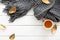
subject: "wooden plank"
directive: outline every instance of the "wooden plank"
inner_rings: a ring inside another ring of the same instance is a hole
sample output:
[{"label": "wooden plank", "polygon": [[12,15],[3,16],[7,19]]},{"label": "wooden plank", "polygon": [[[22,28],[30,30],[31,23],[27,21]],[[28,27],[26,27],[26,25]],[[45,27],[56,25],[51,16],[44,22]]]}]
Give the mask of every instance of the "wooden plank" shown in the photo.
[{"label": "wooden plank", "polygon": [[0,30],[0,36],[9,36],[9,35],[14,33],[18,36],[25,37],[25,36],[30,37],[40,37],[41,36],[42,37],[43,36],[47,37],[45,36],[60,36],[60,27],[58,25],[58,29],[55,35],[52,34],[51,31],[52,30],[47,30],[42,27],[44,26],[5,26],[8,28],[5,30]]},{"label": "wooden plank", "polygon": [[5,25],[42,25],[42,22],[38,21],[34,16],[25,16],[21,18],[15,20],[15,22],[11,23],[9,23],[8,19],[9,21],[9,17],[7,16],[0,16],[0,23],[4,24]]}]

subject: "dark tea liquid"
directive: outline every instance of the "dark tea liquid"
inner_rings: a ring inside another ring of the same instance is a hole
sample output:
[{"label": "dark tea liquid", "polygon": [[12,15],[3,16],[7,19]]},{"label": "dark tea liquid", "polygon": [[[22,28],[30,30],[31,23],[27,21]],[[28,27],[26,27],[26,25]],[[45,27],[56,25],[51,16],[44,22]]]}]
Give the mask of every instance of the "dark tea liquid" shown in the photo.
[{"label": "dark tea liquid", "polygon": [[52,22],[50,21],[46,21],[44,25],[45,25],[46,28],[51,28],[52,26]]}]

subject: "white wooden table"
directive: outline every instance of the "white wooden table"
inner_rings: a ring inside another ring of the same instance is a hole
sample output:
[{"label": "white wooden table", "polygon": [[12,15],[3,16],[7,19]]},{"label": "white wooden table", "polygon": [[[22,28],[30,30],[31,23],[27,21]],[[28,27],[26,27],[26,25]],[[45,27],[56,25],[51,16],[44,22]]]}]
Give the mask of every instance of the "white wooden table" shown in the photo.
[{"label": "white wooden table", "polygon": [[10,23],[9,23],[8,19],[9,21],[9,15],[8,17],[6,13],[3,13],[3,10],[5,6],[1,4],[0,5],[0,24],[4,24],[7,28],[6,30],[0,30],[0,40],[9,40],[9,36],[14,33],[16,34],[16,36],[15,40],[60,40],[60,26],[59,28],[60,24],[58,23],[57,22],[58,28],[58,29],[55,35],[51,34],[51,30],[49,31],[44,29],[43,27],[43,23],[42,22],[37,20],[34,16],[33,14],[34,14],[33,10],[31,9],[26,16],[23,17],[16,20],[14,21],[16,22]]}]

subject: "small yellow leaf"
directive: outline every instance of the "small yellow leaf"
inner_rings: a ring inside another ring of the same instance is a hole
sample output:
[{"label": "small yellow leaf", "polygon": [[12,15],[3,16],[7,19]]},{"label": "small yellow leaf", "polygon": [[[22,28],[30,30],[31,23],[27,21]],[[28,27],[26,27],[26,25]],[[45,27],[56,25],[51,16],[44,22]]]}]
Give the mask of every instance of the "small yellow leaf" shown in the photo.
[{"label": "small yellow leaf", "polygon": [[9,39],[14,39],[15,38],[15,34],[11,34],[13,35],[10,35]]},{"label": "small yellow leaf", "polygon": [[46,4],[50,4],[50,1],[48,0],[42,0],[42,2]]},{"label": "small yellow leaf", "polygon": [[6,28],[4,25],[0,24],[0,29],[5,30]]},{"label": "small yellow leaf", "polygon": [[57,29],[57,26],[56,23],[52,29],[52,32],[53,34],[56,33]]},{"label": "small yellow leaf", "polygon": [[12,14],[16,12],[16,6],[14,6],[9,9],[9,14]]}]

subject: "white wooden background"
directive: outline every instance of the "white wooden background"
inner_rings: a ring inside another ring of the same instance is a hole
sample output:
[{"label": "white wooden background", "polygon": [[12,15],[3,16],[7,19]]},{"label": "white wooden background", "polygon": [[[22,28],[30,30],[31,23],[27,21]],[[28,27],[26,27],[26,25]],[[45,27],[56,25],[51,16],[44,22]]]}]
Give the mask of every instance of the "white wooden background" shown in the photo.
[{"label": "white wooden background", "polygon": [[8,20],[9,18],[10,17],[5,14],[7,13],[3,13],[3,11],[4,7],[6,6],[0,3],[0,24],[4,24],[7,28],[6,30],[0,30],[0,40],[9,40],[9,36],[14,33],[16,34],[16,36],[15,40],[60,40],[60,24],[58,23],[57,22],[58,27],[57,31],[55,35],[51,34],[51,30],[49,31],[44,29],[43,27],[43,23],[42,22],[37,20],[34,16],[33,14],[34,14],[33,10],[31,9],[26,16],[23,17],[16,20],[14,21],[16,22],[11,23],[10,24]]}]

